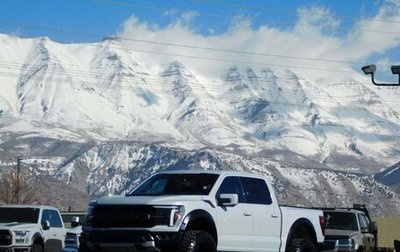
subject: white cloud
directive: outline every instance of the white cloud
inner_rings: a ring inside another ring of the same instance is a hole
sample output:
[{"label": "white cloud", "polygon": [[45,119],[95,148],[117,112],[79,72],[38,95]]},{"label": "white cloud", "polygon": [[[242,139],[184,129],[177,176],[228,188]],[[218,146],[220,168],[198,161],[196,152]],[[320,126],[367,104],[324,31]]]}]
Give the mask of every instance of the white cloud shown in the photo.
[{"label": "white cloud", "polygon": [[327,9],[323,7],[319,6],[313,6],[307,9],[301,7],[298,11],[299,21],[295,27],[294,31],[299,34],[309,34],[318,36],[324,34],[331,35],[336,33],[341,23],[339,19],[332,13]]},{"label": "white cloud", "polygon": [[350,59],[353,58],[356,60],[365,58],[376,53],[384,53],[388,50],[393,48],[399,46],[400,42],[400,1],[396,0],[397,1],[387,1],[385,5],[383,5],[376,16],[371,19],[359,21],[349,34],[347,39],[343,44],[344,52]]},{"label": "white cloud", "polygon": [[[335,35],[343,21],[333,15],[328,9],[321,7],[301,8],[298,13],[298,23],[291,29],[282,29],[265,25],[254,27],[249,18],[237,17],[225,32],[216,34],[212,33],[205,35],[198,32],[195,24],[197,13],[187,13],[180,18],[166,26],[142,22],[133,16],[124,23],[123,29],[118,36],[126,38],[160,42],[165,44],[146,43],[127,40],[123,40],[124,46],[137,51],[136,53],[139,60],[151,66],[163,66],[174,60],[181,62],[198,73],[213,78],[219,77],[221,70],[232,64],[241,65],[253,65],[254,67],[285,66],[317,78],[328,75],[334,75],[338,73],[322,71],[315,71],[311,69],[332,69],[349,70],[349,64],[345,62],[366,62],[371,55],[382,54],[400,45],[400,22],[382,22],[383,19],[395,19],[400,20],[400,0],[389,0],[382,5],[376,16],[368,20],[364,19],[359,22],[346,34]],[[222,50],[208,50],[200,48],[216,48]],[[310,12],[315,13],[320,13],[320,15],[309,15]],[[245,52],[250,53],[233,53],[228,51]],[[272,55],[280,55],[285,57],[272,57]],[[319,62],[308,59],[321,59]],[[141,53],[141,51],[152,52],[154,53]],[[370,31],[386,31],[386,33]],[[173,44],[182,46],[170,46]]]}]

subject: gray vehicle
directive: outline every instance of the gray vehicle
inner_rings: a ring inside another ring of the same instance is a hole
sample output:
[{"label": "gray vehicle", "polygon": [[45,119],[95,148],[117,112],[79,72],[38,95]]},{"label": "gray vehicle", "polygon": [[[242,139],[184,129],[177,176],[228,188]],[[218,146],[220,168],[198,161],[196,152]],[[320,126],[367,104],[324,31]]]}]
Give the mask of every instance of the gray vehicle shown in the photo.
[{"label": "gray vehicle", "polygon": [[364,251],[369,252],[375,251],[377,244],[376,236],[377,236],[376,222],[372,222],[366,209],[362,207],[357,207],[355,208],[339,208],[323,209],[324,215],[326,222],[326,227],[325,244],[323,251],[335,251],[341,252],[343,251],[360,252]]},{"label": "gray vehicle", "polygon": [[82,224],[79,217],[73,217],[71,221],[71,227],[72,228],[67,231],[64,244],[65,244],[63,251],[64,252],[77,252],[79,248],[79,238],[82,231]]},{"label": "gray vehicle", "polygon": [[82,226],[78,226],[73,228],[67,232],[65,240],[65,246],[63,250],[63,252],[77,252],[79,248],[79,238],[82,231]]}]

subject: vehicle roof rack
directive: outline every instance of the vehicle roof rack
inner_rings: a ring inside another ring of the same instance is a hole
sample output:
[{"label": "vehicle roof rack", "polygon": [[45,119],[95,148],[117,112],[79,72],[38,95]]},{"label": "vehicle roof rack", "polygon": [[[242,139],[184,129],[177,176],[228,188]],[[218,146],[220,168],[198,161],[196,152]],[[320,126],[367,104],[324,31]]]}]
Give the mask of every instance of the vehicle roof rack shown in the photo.
[{"label": "vehicle roof rack", "polygon": [[326,210],[348,210],[348,211],[352,210],[356,210],[361,211],[366,215],[369,220],[371,220],[371,216],[370,216],[367,208],[365,204],[353,204],[353,207],[323,207],[317,208],[315,209]]}]

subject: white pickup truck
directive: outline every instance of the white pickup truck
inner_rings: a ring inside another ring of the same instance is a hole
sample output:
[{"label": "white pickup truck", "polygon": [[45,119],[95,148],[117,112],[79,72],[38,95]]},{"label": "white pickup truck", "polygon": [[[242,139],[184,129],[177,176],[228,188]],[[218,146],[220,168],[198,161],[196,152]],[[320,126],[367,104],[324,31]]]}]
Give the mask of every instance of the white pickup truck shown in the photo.
[{"label": "white pickup truck", "polygon": [[59,211],[55,208],[47,206],[35,205],[0,205],[0,252],[45,252],[62,251],[66,230],[62,221]]},{"label": "white pickup truck", "polygon": [[293,207],[279,207],[270,183],[265,177],[252,174],[227,171],[171,171],[157,174],[149,178],[126,196],[109,196],[90,202],[80,238],[80,252],[97,251],[166,251],[182,252],[245,251],[297,251],[310,252],[317,251],[324,240],[324,219],[322,210]]}]

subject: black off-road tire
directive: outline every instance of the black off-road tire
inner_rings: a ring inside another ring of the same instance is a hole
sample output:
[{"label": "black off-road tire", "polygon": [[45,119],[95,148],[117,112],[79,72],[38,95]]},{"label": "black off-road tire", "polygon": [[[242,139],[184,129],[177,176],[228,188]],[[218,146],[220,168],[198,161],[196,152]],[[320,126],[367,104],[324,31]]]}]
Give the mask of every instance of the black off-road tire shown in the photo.
[{"label": "black off-road tire", "polygon": [[290,243],[289,248],[286,249],[287,252],[318,252],[317,247],[309,238],[294,238]]},{"label": "black off-road tire", "polygon": [[216,243],[212,236],[208,233],[203,231],[193,230],[192,231],[188,231],[184,233],[180,242],[179,242],[177,251],[180,252],[216,252]]},{"label": "black off-road tire", "polygon": [[41,245],[36,243],[37,244],[33,244],[31,251],[32,252],[43,252],[44,250],[44,249]]}]

